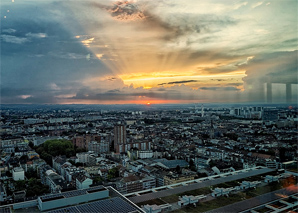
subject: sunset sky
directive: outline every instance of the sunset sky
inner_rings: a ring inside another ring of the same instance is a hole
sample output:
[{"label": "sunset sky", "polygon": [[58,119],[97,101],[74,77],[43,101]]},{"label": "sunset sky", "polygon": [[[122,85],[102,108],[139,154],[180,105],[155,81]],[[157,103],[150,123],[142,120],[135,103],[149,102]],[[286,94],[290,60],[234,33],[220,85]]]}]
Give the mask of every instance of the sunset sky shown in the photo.
[{"label": "sunset sky", "polygon": [[273,103],[285,103],[286,82],[292,83],[292,101],[297,102],[298,89],[297,82],[298,33],[297,0],[249,0],[245,1],[235,0],[135,0],[125,1],[103,0],[70,0],[66,1],[48,0],[1,0],[0,7],[1,41],[1,104],[9,103],[100,104],[192,103],[225,102],[266,102],[266,81],[273,81]]}]

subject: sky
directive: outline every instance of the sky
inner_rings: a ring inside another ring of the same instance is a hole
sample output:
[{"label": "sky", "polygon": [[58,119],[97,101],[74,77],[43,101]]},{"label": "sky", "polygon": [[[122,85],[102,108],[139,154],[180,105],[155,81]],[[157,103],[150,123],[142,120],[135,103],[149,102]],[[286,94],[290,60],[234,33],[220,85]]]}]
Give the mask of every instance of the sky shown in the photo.
[{"label": "sky", "polygon": [[1,46],[1,58],[0,92],[1,104],[153,104],[180,103],[267,103],[267,82],[272,82],[272,103],[286,103],[286,83],[291,84],[291,103],[297,103],[298,91],[297,81],[298,31],[298,1],[294,0],[163,0],[156,1],[148,0],[129,0],[125,1],[105,0],[0,0]]}]

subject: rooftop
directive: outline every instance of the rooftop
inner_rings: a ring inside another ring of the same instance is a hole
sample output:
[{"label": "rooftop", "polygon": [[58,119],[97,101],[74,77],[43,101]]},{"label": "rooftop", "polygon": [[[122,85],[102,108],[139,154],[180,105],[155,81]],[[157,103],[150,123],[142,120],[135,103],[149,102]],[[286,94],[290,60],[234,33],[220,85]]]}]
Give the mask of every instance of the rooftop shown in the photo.
[{"label": "rooftop", "polygon": [[140,212],[138,209],[129,203],[118,197],[97,201],[85,204],[74,206],[73,206],[52,211],[48,212],[51,213],[58,213],[71,212],[75,213],[96,212],[123,212],[121,213],[128,212]]},{"label": "rooftop", "polygon": [[108,190],[105,187],[101,186],[98,186],[94,187],[86,189],[77,190],[66,192],[53,194],[49,195],[41,196],[40,199],[44,202],[50,201],[52,200],[61,199],[65,198],[74,197],[87,194],[90,193],[95,193],[93,192]]}]

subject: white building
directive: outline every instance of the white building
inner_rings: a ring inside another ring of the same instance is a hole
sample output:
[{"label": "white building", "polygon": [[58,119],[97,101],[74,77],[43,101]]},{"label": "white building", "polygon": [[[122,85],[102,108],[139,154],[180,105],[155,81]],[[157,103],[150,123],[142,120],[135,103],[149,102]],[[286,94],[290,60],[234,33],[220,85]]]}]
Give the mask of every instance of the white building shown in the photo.
[{"label": "white building", "polygon": [[76,188],[79,189],[86,189],[90,187],[90,184],[91,186],[93,184],[93,180],[89,178],[85,175],[79,175],[76,179]]},{"label": "white building", "polygon": [[50,118],[48,121],[48,123],[58,123],[69,122],[73,122],[73,118],[68,117],[70,118],[65,117],[67,118]]},{"label": "white building", "polygon": [[280,177],[279,175],[276,176],[268,175],[266,176],[264,181],[267,183],[274,182],[274,181],[278,181]]},{"label": "white building", "polygon": [[234,187],[226,188],[215,188],[212,193],[213,198],[214,197],[217,197],[227,195],[232,192],[235,191],[239,190],[241,188],[238,186]]},{"label": "white building", "polygon": [[83,163],[87,163],[88,161],[88,157],[89,153],[83,152],[85,153],[77,153],[76,155],[77,159],[76,164],[78,162]]},{"label": "white building", "polygon": [[144,205],[143,210],[147,213],[158,213],[168,211],[172,210],[171,209],[172,205],[168,204],[159,205],[153,204],[155,205],[150,205],[146,204],[148,205]]},{"label": "white building", "polygon": [[95,141],[92,141],[88,143],[88,151],[92,151],[97,154],[103,153],[107,153],[109,150],[109,142],[107,141],[102,141],[99,143]]},{"label": "white building", "polygon": [[266,160],[266,166],[267,168],[278,169],[279,163],[274,160],[274,161],[267,159]]},{"label": "white building", "polygon": [[138,151],[138,158],[143,159],[148,158],[152,158],[153,156],[153,151],[151,150],[147,150],[145,151]]},{"label": "white building", "polygon": [[24,175],[25,177],[24,173],[24,169],[21,167],[16,167],[15,168],[14,167],[12,172],[13,176],[13,180],[17,181],[18,180],[24,180]]},{"label": "white building", "polygon": [[248,181],[242,181],[240,188],[243,189],[247,189],[255,187],[262,182],[260,181],[254,181],[252,182]]},{"label": "white building", "polygon": [[46,173],[46,184],[49,185],[52,194],[53,193],[57,193],[62,191],[62,189],[66,188],[66,183],[62,176],[58,175],[57,173],[52,170],[47,170]]},{"label": "white building", "polygon": [[185,195],[181,198],[180,199],[179,197],[180,201],[178,201],[178,205],[181,206],[185,206],[191,204],[198,203],[199,201],[200,200],[206,198],[206,196],[204,195],[192,196],[194,195],[189,196]]}]

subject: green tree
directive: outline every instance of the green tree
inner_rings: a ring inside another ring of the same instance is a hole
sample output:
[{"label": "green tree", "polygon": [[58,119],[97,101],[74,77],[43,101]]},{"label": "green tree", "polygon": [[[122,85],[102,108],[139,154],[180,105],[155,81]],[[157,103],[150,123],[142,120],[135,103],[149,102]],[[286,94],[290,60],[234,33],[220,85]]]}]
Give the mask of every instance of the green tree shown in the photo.
[{"label": "green tree", "polygon": [[24,190],[26,187],[26,181],[24,180],[19,180],[14,182],[16,183],[14,184],[15,186],[15,190],[17,191]]},{"label": "green tree", "polygon": [[37,148],[36,151],[40,154],[41,158],[45,159],[47,162],[47,163],[52,160],[50,159],[53,155],[53,157],[61,155],[65,155],[68,157],[75,155],[75,150],[73,146],[72,142],[63,139],[61,140],[56,139],[54,140],[49,140],[44,143]]},{"label": "green tree", "polygon": [[101,178],[103,177],[97,176],[93,178],[93,180],[95,184],[98,183],[102,183],[103,179]]},{"label": "green tree", "polygon": [[108,179],[110,179],[114,178],[119,177],[119,169],[116,167],[113,168],[108,171]]},{"label": "green tree", "polygon": [[28,181],[28,185],[31,187],[35,185],[37,181],[37,179],[35,178],[30,178]]},{"label": "green tree", "polygon": [[38,180],[35,178],[31,178],[27,181],[26,185],[27,185],[26,191],[26,195],[27,197],[36,196],[42,195],[50,192],[48,186],[44,185]]}]

